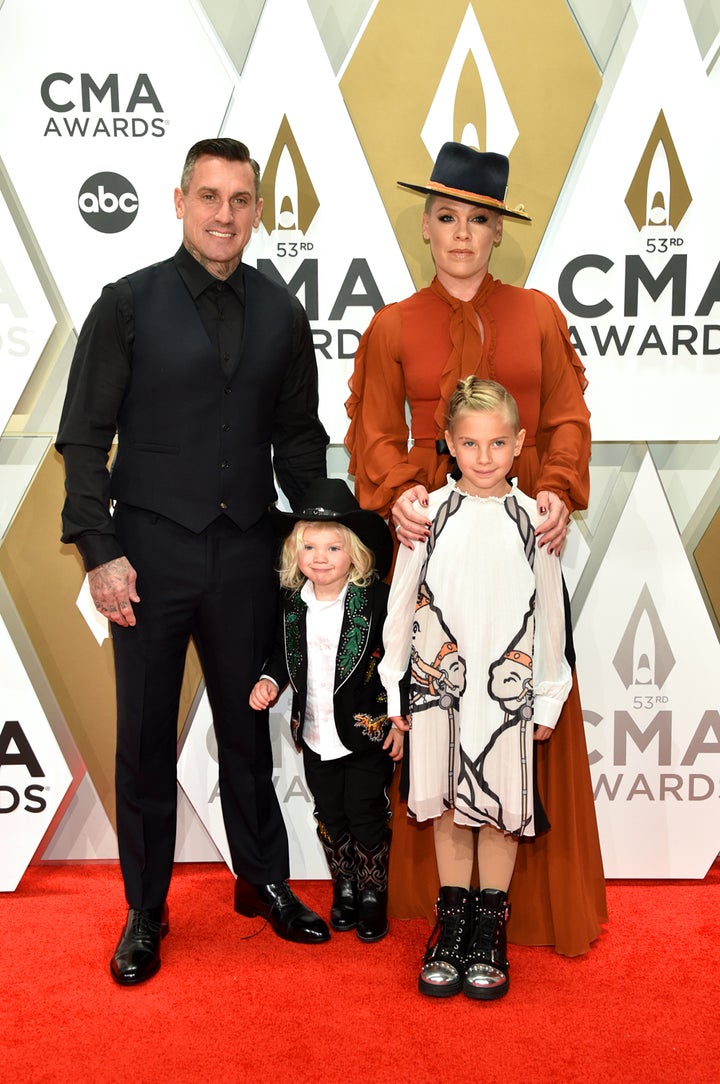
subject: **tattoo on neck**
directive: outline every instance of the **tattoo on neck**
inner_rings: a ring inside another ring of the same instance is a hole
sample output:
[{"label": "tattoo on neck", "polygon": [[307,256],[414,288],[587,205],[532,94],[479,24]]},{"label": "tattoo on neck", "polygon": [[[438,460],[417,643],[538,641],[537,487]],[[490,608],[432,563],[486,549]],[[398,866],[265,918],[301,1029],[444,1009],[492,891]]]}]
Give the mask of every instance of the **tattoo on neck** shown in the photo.
[{"label": "tattoo on neck", "polygon": [[225,263],[210,260],[191,243],[186,241],[185,246],[188,252],[211,274],[216,278],[226,280],[234,271],[240,263],[240,257]]}]

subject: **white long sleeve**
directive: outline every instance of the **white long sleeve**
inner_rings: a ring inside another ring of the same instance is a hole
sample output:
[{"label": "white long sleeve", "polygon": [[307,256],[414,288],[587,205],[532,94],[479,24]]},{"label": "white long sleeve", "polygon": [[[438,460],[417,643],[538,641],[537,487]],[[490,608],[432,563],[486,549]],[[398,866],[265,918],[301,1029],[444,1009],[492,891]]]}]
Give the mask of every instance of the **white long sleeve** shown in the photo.
[{"label": "white long sleeve", "polygon": [[534,669],[534,724],[554,728],[572,685],[572,674],[565,655],[565,622],[560,561],[556,556],[548,555],[546,548],[536,547],[534,569],[536,586]]},{"label": "white long sleeve", "polygon": [[409,663],[412,638],[412,625],[417,596],[418,581],[425,555],[426,547],[424,542],[416,542],[413,550],[401,545],[397,558],[388,603],[388,610],[383,632],[384,656],[378,667],[379,675],[388,695],[388,716],[396,716],[401,714],[400,692],[399,685],[406,672]]}]

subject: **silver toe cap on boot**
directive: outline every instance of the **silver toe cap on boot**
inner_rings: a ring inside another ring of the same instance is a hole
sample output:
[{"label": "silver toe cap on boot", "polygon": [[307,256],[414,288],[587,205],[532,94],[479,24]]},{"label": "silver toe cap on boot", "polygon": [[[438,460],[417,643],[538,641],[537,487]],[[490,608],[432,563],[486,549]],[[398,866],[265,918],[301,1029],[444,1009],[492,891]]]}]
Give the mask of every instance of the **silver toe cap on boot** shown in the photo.
[{"label": "silver toe cap on boot", "polygon": [[449,962],[442,960],[431,960],[422,967],[421,976],[424,981],[438,987],[449,986],[456,986],[459,982],[461,978],[461,973]]}]

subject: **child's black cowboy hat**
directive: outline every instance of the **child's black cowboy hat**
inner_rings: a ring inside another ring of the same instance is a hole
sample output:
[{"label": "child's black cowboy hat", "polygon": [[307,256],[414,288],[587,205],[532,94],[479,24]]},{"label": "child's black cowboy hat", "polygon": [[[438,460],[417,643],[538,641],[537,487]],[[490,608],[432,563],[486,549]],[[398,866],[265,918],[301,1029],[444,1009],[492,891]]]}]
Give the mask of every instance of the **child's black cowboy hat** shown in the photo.
[{"label": "child's black cowboy hat", "polygon": [[277,533],[284,540],[297,522],[304,521],[344,525],[356,534],[361,541],[374,554],[376,571],[383,580],[391,568],[394,547],[392,537],[387,525],[379,514],[361,508],[346,483],[340,479],[318,478],[310,485],[303,499],[301,511],[295,512],[283,512],[274,507],[269,510]]},{"label": "child's black cowboy hat", "polygon": [[491,209],[504,216],[531,222],[522,205],[510,210],[505,204],[510,162],[506,156],[493,152],[481,152],[458,142],[446,142],[440,149],[429,181],[424,186],[401,181],[396,182],[401,186],[428,195],[444,195],[452,199]]}]

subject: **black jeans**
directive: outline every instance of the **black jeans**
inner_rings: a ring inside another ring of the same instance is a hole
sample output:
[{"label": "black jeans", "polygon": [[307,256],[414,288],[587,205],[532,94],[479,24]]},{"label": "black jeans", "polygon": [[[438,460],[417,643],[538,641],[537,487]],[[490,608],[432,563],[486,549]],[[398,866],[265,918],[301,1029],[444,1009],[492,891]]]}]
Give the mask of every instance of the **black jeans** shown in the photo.
[{"label": "black jeans", "polygon": [[303,743],[303,755],[306,780],[315,800],[315,815],[319,824],[327,833],[331,841],[336,841],[347,832],[367,849],[374,849],[386,835],[389,813],[387,790],[393,775],[394,763],[387,752],[377,743],[360,752],[352,752],[342,758],[324,761]]}]

